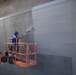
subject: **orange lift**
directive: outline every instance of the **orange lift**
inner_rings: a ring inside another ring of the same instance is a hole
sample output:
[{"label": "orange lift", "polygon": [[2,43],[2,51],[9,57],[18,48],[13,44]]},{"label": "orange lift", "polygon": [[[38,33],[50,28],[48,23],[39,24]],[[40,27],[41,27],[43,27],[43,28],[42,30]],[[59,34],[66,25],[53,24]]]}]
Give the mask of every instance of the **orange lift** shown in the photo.
[{"label": "orange lift", "polygon": [[[16,50],[14,51],[12,51],[8,49],[6,49],[8,45],[12,45],[11,46],[14,44],[8,42],[6,43],[5,44],[5,52],[8,52],[9,55],[10,53],[14,54],[14,59],[12,59],[13,63],[19,66],[23,67],[27,67],[32,66],[37,64],[36,58],[37,54],[37,47],[36,43],[32,43],[20,42],[18,44],[19,48],[21,46],[26,46],[25,51],[25,53],[19,52],[17,52],[17,47],[16,45]],[[30,49],[29,51],[29,49],[30,45],[33,45],[34,49],[33,53]],[[33,60],[29,58],[30,55],[34,55],[34,59]],[[22,58],[22,56],[23,56],[23,57]],[[16,60],[17,59],[19,60]],[[23,63],[23,61],[24,61],[24,62]]]},{"label": "orange lift", "polygon": [[1,60],[1,59],[3,56],[3,55],[0,51],[0,64],[4,64],[3,63]]},{"label": "orange lift", "polygon": [[[5,57],[7,57],[7,60],[5,61],[9,62],[10,61],[9,58],[12,57],[11,60],[12,63],[17,65],[21,67],[27,67],[36,65],[37,63],[36,56],[37,58],[37,45],[38,44],[34,43],[20,42],[20,41],[17,43],[15,47],[14,48],[14,43],[11,43],[11,38],[7,40],[9,41],[5,43],[5,48],[4,53],[5,51]],[[0,60],[3,56],[4,55],[0,53]],[[30,46],[34,47],[33,48],[33,50],[31,50]],[[8,47],[12,47],[13,49],[12,51],[11,48]],[[17,51],[17,50],[19,46],[19,51]],[[1,62],[0,62],[1,65],[3,63]],[[33,57],[33,58],[32,59],[32,57]]]}]

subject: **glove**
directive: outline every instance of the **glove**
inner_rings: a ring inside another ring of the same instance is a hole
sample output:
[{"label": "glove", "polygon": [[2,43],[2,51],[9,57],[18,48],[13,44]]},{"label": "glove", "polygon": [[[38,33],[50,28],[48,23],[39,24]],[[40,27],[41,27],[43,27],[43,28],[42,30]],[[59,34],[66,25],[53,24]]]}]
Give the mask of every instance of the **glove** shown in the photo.
[{"label": "glove", "polygon": [[23,36],[27,35],[25,34],[24,32]]}]

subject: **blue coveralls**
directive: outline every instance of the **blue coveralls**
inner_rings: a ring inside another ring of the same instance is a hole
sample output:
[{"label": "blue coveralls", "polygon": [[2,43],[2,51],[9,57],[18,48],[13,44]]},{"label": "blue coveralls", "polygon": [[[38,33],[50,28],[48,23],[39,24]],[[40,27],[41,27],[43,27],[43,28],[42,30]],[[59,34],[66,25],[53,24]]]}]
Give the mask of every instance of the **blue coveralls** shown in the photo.
[{"label": "blue coveralls", "polygon": [[12,43],[16,44],[18,42],[18,38],[17,40],[18,36],[17,38],[14,34],[12,38]]},{"label": "blue coveralls", "polygon": [[[17,45],[17,53],[19,51],[19,47],[17,43],[20,41],[17,39],[18,37],[17,38],[14,34],[12,38],[12,43],[14,43],[14,48],[16,48],[16,43]],[[12,50],[12,49],[11,48],[11,50]]]}]

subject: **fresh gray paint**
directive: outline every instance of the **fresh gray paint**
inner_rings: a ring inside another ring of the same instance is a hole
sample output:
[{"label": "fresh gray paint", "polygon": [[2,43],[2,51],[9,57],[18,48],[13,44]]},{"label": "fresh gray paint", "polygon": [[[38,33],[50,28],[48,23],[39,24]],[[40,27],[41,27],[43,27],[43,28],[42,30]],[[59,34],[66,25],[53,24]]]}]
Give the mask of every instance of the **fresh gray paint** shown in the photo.
[{"label": "fresh gray paint", "polygon": [[53,55],[61,56],[72,57],[72,63],[73,75],[76,75],[76,63],[75,65],[76,61],[76,1],[74,0],[65,0],[67,1],[63,0],[65,1],[60,3],[54,4],[52,3],[51,5],[51,2],[43,5],[35,7],[32,12],[33,18],[33,24],[35,28],[36,31],[34,32],[35,42],[37,42],[38,46],[38,53],[42,54]]}]

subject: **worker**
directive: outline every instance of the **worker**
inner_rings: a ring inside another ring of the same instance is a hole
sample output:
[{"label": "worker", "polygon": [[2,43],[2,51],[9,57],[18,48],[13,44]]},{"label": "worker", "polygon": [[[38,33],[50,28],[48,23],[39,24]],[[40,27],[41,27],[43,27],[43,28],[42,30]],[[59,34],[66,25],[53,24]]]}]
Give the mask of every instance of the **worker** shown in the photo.
[{"label": "worker", "polygon": [[[12,39],[12,43],[14,43],[14,47],[16,47],[14,50],[16,50],[17,47],[18,47],[18,50],[16,51],[19,51],[19,47],[16,45],[18,45],[19,39],[22,39],[25,35],[24,33],[21,37],[17,36],[19,35],[18,31],[15,31],[13,36]],[[34,28],[30,26],[30,27],[27,28],[25,34],[26,32],[26,36],[32,29],[34,32]],[[12,48],[8,47],[11,49],[8,49],[12,51]]]},{"label": "worker", "polygon": [[13,49],[13,47],[15,51],[16,49],[17,46],[17,53],[19,50],[19,46],[18,45],[19,39],[20,39],[24,38],[25,34],[24,33],[21,37],[17,36],[19,35],[18,31],[15,31],[13,37],[12,38],[12,42],[14,45],[14,47],[12,45],[10,50],[12,51]]},{"label": "worker", "polygon": [[26,35],[24,33],[21,37],[17,36],[19,35],[18,31],[15,31],[13,36],[12,39],[12,43],[16,43],[20,41],[18,40],[21,39]]}]

